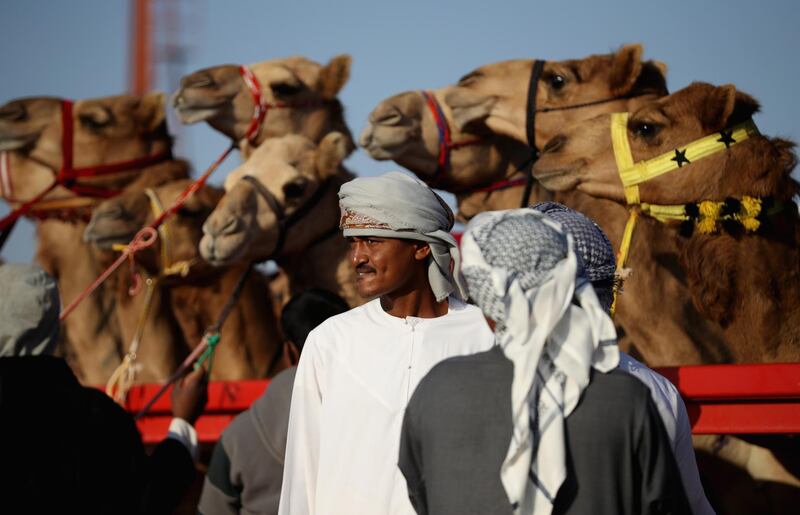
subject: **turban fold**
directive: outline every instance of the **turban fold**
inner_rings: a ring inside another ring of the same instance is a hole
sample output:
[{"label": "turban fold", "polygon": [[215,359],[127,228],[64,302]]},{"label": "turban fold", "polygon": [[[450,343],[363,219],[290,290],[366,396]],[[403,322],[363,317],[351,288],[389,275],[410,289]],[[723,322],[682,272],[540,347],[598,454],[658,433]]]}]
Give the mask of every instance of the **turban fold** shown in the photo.
[{"label": "turban fold", "polygon": [[58,338],[60,305],[58,289],[55,280],[36,265],[22,264],[1,264],[0,269],[0,322],[0,357],[35,355],[49,355],[53,353]]},{"label": "turban fold", "polygon": [[391,172],[381,176],[357,178],[341,186],[339,193],[341,215],[340,226],[345,237],[358,236],[371,236],[414,240],[428,243],[431,250],[429,260],[428,279],[437,301],[441,302],[451,293],[462,299],[466,298],[465,286],[460,275],[460,255],[457,242],[450,232],[454,223],[453,213],[444,201],[423,182],[399,172]]},{"label": "turban fold", "polygon": [[500,472],[502,482],[516,513],[543,515],[550,514],[556,494],[566,476],[564,420],[575,408],[583,391],[589,383],[591,369],[606,372],[616,367],[619,359],[614,326],[599,302],[590,283],[584,274],[581,259],[575,252],[572,236],[564,232],[559,223],[530,208],[506,211],[481,213],[470,222],[462,239],[463,269],[470,295],[487,316],[495,321],[497,342],[514,365],[511,400],[514,431]]}]

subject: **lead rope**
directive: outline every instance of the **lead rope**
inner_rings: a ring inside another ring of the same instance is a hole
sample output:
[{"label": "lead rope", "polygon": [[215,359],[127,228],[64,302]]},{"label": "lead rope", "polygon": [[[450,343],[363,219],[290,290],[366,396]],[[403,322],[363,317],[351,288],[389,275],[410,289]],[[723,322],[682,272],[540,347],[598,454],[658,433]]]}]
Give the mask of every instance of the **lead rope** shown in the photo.
[{"label": "lead rope", "polygon": [[[180,261],[173,264],[171,258],[168,222],[164,222],[158,229],[161,241],[161,271],[157,277],[149,277],[145,280],[146,290],[144,303],[138,319],[136,329],[128,351],[124,357],[122,362],[112,374],[106,385],[106,393],[119,404],[124,406],[128,393],[136,378],[137,371],[142,367],[136,363],[139,347],[151,308],[155,290],[159,286],[161,279],[173,275],[180,275],[185,277],[194,261]],[[165,210],[154,190],[149,188],[144,191],[150,201],[150,205],[154,218],[158,218]],[[137,295],[140,288],[141,280],[136,269],[133,255],[129,254],[133,284],[128,293],[132,296]],[[114,245],[112,250],[125,251],[128,245]]]},{"label": "lead rope", "polygon": [[232,292],[214,324],[206,330],[199,343],[181,364],[178,368],[165,382],[135,417],[136,421],[146,414],[171,385],[181,377],[196,360],[195,371],[203,362],[208,361],[208,372],[210,376],[215,351],[220,341],[220,332],[223,325],[242,293],[247,279],[253,268],[252,264],[243,271]]},{"label": "lead rope", "polygon": [[144,305],[138,319],[135,333],[128,351],[124,357],[122,362],[112,374],[106,385],[106,394],[123,407],[129,391],[135,380],[137,371],[140,366],[136,364],[137,354],[143,334],[147,318],[151,310],[153,297],[157,284],[157,280],[153,278],[145,279],[146,289]]}]

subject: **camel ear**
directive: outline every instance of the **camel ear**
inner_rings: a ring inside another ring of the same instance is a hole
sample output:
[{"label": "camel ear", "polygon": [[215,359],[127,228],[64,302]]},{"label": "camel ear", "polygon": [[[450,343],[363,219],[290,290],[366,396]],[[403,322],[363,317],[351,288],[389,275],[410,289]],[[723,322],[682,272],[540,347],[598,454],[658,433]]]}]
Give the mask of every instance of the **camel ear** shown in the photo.
[{"label": "camel ear", "polygon": [[163,127],[165,130],[166,116],[165,106],[166,100],[166,95],[161,92],[148,93],[142,96],[134,114],[136,122],[142,133],[151,133]]},{"label": "camel ear", "polygon": [[352,60],[351,56],[344,54],[335,57],[325,66],[322,68],[319,79],[319,91],[322,97],[326,99],[334,99],[349,79]]},{"label": "camel ear", "polygon": [[465,130],[466,127],[472,124],[484,122],[489,116],[497,100],[495,96],[487,96],[462,88],[457,87],[445,94],[444,101],[450,108],[452,112],[454,125],[460,130]]},{"label": "camel ear", "polygon": [[643,48],[638,44],[624,45],[613,57],[612,60],[609,84],[610,84],[612,94],[618,95],[628,93],[636,82],[640,74],[642,67],[642,60]]},{"label": "camel ear", "polygon": [[328,177],[336,173],[345,157],[348,155],[348,139],[344,134],[334,131],[326,135],[319,144],[316,160],[317,169],[322,179]]},{"label": "camel ear", "polygon": [[632,95],[655,94],[659,96],[664,96],[668,94],[666,79],[667,66],[663,63],[659,61],[645,61],[642,65],[633,87],[627,93]]},{"label": "camel ear", "polygon": [[712,89],[705,99],[701,114],[701,123],[708,132],[718,131],[728,126],[737,124],[751,117],[759,108],[758,102],[750,96],[741,92],[737,92],[735,86],[728,84]]}]

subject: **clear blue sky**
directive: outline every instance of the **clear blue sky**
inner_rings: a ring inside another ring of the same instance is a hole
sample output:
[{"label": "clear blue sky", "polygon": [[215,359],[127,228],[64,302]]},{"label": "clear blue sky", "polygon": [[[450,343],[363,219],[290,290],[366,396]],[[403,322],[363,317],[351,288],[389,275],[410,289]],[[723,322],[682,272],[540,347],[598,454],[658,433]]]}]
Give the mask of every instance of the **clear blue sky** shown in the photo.
[{"label": "clear blue sky", "polygon": [[[761,100],[763,110],[756,120],[763,133],[800,141],[800,73],[797,28],[800,23],[800,2],[789,0],[767,0],[757,3],[741,0],[612,1],[584,0],[528,1],[424,0],[288,0],[172,0],[180,5],[183,24],[181,37],[187,48],[185,72],[221,63],[246,63],[298,54],[322,62],[339,53],[350,53],[354,60],[350,82],[340,94],[352,132],[359,133],[370,110],[383,98],[403,90],[444,86],[480,64],[511,58],[563,59],[610,51],[626,42],[644,43],[646,57],[662,60],[669,65],[669,87],[674,91],[698,79],[716,84],[731,83]],[[129,7],[127,0],[1,0],[0,29],[4,41],[0,61],[0,103],[22,96],[51,95],[78,98],[116,94],[127,90]],[[224,139],[203,124],[180,129],[177,149],[202,171],[225,146]],[[30,261],[34,248],[32,224],[19,224],[2,257],[9,261]],[[358,174],[378,174],[398,167],[390,162],[375,162],[360,150],[349,159],[348,166]],[[156,88],[171,91],[176,87],[162,72]],[[232,156],[218,178],[237,163],[238,157]],[[0,203],[0,216],[8,210]]]}]

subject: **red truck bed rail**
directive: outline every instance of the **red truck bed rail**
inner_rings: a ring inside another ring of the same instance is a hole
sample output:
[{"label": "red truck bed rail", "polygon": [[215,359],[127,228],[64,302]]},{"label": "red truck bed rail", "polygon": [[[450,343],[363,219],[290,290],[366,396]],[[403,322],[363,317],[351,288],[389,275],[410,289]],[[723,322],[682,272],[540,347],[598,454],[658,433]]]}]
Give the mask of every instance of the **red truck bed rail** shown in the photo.
[{"label": "red truck bed rail", "polygon": [[[722,365],[673,367],[656,369],[677,386],[686,403],[695,434],[800,434],[800,363],[794,364]],[[209,401],[205,412],[196,424],[199,440],[206,443],[215,442],[222,431],[237,414],[247,408],[268,386],[269,380],[216,381],[209,384]],[[156,443],[165,437],[171,417],[169,395],[164,395],[138,423],[145,443]],[[126,408],[132,413],[136,414],[159,388],[157,384],[135,386],[129,393]]]}]

